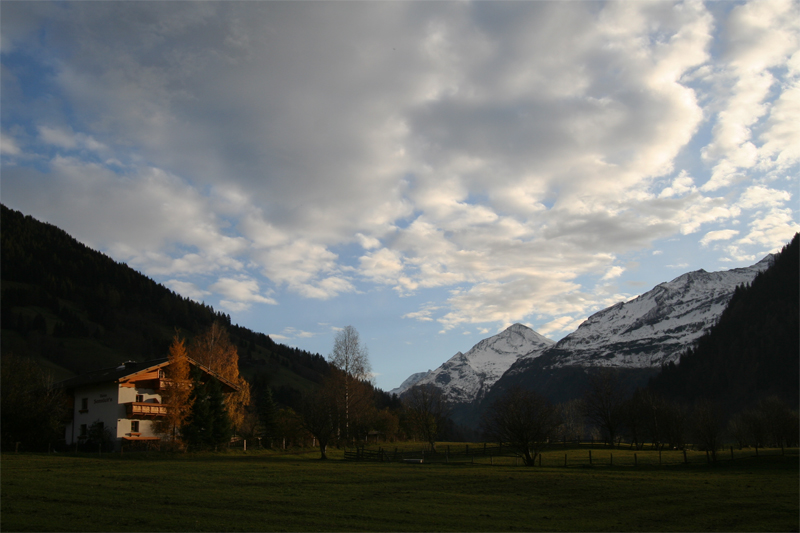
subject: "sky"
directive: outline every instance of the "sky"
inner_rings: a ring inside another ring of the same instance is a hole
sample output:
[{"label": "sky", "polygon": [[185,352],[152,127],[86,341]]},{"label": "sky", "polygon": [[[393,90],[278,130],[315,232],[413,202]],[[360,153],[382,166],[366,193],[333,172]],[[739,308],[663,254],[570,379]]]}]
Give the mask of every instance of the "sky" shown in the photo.
[{"label": "sky", "polygon": [[60,227],[85,244],[123,262],[177,292],[230,315],[232,321],[286,344],[328,356],[337,331],[352,324],[368,348],[377,386],[390,391],[411,374],[430,369],[514,323],[523,323],[555,341],[572,332],[590,315],[694,269],[714,271],[751,265],[786,244],[800,228],[800,3],[780,0],[744,2],[368,2],[17,2],[0,2],[0,199],[4,205]]}]

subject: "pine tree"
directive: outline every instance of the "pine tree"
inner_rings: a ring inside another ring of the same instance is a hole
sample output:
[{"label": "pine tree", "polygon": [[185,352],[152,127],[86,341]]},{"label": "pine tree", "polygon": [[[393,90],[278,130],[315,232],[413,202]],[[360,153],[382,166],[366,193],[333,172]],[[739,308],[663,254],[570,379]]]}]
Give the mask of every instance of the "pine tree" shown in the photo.
[{"label": "pine tree", "polygon": [[215,378],[211,378],[206,385],[208,396],[209,415],[211,422],[211,426],[208,438],[208,446],[216,451],[229,442],[233,433],[231,419],[225,404],[225,400],[220,382]]},{"label": "pine tree", "polygon": [[258,418],[263,430],[263,438],[270,439],[277,437],[277,408],[274,401],[269,387],[267,387],[260,393],[257,409]]},{"label": "pine tree", "polygon": [[201,381],[202,373],[199,369],[194,369],[192,373],[193,381],[192,390],[190,396],[191,411],[184,424],[181,430],[184,441],[189,448],[197,450],[207,448],[207,436],[210,431],[212,423],[209,404],[205,384]]},{"label": "pine tree", "polygon": [[231,421],[225,405],[225,400],[220,382],[215,377],[210,377],[206,382],[202,381],[203,375],[202,371],[194,368],[193,375],[194,383],[190,397],[192,408],[191,412],[182,429],[184,439],[190,449],[199,450],[216,450],[228,443],[232,435]]}]

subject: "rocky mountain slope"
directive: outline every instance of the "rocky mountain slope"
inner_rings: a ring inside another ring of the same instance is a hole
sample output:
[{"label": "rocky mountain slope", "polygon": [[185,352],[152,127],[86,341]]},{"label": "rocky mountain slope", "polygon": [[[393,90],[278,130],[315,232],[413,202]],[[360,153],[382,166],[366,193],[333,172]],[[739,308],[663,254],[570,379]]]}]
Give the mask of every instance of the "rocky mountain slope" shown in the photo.
[{"label": "rocky mountain slope", "polygon": [[554,366],[606,366],[630,368],[645,368],[658,367],[671,361],[676,361],[684,350],[689,347],[715,324],[738,286],[751,283],[758,273],[765,271],[775,261],[775,256],[769,255],[759,262],[749,267],[717,272],[695,271],[680,276],[669,282],[662,283],[631,301],[618,303],[589,317],[577,330],[563,339],[550,351]]},{"label": "rocky mountain slope", "polygon": [[691,272],[659,285],[631,301],[619,303],[591,316],[575,331],[535,358],[519,358],[485,396],[485,403],[490,401],[512,386],[520,386],[535,390],[556,402],[563,402],[582,395],[590,373],[604,367],[615,368],[622,382],[631,390],[647,384],[648,380],[658,374],[663,365],[675,361],[716,323],[739,285],[751,283],[758,274],[768,269],[775,261],[775,255],[769,255],[750,267],[710,273],[703,270]]},{"label": "rocky mountain slope", "polygon": [[534,358],[544,350],[553,345],[554,341],[546,338],[522,324],[515,324],[498,334],[481,341],[465,353],[459,352],[435,370],[412,375],[399,387],[390,392],[400,395],[416,384],[432,384],[441,389],[452,404],[469,403],[481,399],[487,391],[520,356]]}]

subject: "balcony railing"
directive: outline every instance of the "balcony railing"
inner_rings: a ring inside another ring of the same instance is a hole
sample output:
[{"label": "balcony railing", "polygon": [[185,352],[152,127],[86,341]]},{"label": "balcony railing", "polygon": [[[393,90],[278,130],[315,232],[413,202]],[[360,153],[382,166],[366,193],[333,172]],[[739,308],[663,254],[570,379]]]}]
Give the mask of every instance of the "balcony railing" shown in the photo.
[{"label": "balcony railing", "polygon": [[166,404],[138,402],[130,402],[125,404],[126,408],[127,418],[152,418],[166,416],[168,408]]}]

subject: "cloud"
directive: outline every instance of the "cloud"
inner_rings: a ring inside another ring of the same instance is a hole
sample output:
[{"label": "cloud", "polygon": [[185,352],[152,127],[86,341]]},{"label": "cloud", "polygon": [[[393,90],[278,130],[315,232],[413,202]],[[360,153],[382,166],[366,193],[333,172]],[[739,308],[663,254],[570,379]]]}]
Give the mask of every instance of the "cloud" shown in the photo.
[{"label": "cloud", "polygon": [[562,316],[547,323],[536,329],[539,333],[546,336],[558,332],[571,332],[577,329],[585,320],[582,318],[577,320],[569,316]]},{"label": "cloud", "polygon": [[729,240],[731,239],[740,233],[738,230],[720,230],[708,232],[701,240],[700,243],[702,246],[706,246],[710,243],[714,241],[725,240]]},{"label": "cloud", "polygon": [[[796,3],[758,2],[712,9],[698,2],[526,3],[345,3],[306,4],[258,3],[149,3],[4,6],[2,49],[37,64],[49,95],[46,106],[11,66],[4,71],[3,163],[3,196],[150,275],[164,277],[184,294],[218,297],[227,310],[238,311],[296,296],[325,301],[380,285],[427,303],[403,317],[440,323],[445,332],[465,324],[508,324],[537,316],[552,330],[607,303],[609,287],[582,287],[581,275],[607,280],[627,277],[622,257],[674,236],[695,246],[730,240],[726,247],[711,247],[733,260],[773,247],[798,225],[787,206],[797,173],[800,66]],[[430,303],[426,290],[444,288],[446,299]]]},{"label": "cloud", "polygon": [[[778,1],[774,2],[750,2],[733,8],[726,22],[724,49],[725,53],[723,67],[716,76],[727,92],[726,98],[719,95],[723,105],[716,117],[712,141],[703,151],[704,158],[715,163],[711,177],[701,188],[706,191],[714,191],[746,178],[746,170],[758,166],[767,168],[797,163],[796,150],[790,149],[784,154],[781,149],[798,134],[787,121],[796,115],[796,72],[790,70],[788,74],[795,80],[773,102],[772,95],[775,86],[779,81],[771,69],[784,64],[797,53],[800,42],[800,25],[796,22],[800,16],[800,9],[794,2]],[[764,117],[768,117],[760,137],[755,135],[755,131]],[[759,146],[761,139],[767,142]]]},{"label": "cloud", "polygon": [[210,295],[211,291],[202,290],[193,283],[175,279],[171,279],[164,284],[179,294],[197,301],[201,301],[203,297]]},{"label": "cloud", "polygon": [[616,278],[620,276],[625,271],[625,267],[615,266],[607,271],[600,280],[608,280]]},{"label": "cloud", "polygon": [[277,305],[277,301],[270,297],[263,296],[256,281],[247,277],[235,278],[223,277],[209,287],[209,289],[220,294],[225,298],[220,303],[226,308],[237,311],[241,311],[247,309],[253,303],[260,303],[272,305]]},{"label": "cloud", "polygon": [[11,136],[4,133],[0,133],[0,154],[10,156],[19,155],[21,152],[16,140]]},{"label": "cloud", "polygon": [[791,194],[787,191],[772,189],[762,186],[756,185],[747,188],[739,199],[738,206],[743,209],[751,209],[761,207],[774,207],[781,206],[790,200]]}]

